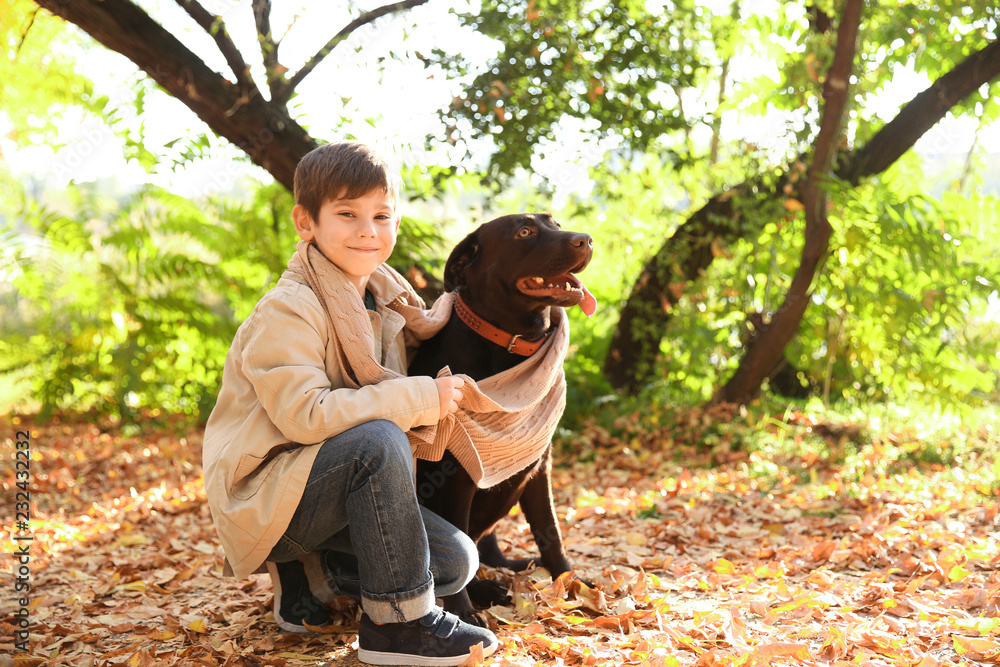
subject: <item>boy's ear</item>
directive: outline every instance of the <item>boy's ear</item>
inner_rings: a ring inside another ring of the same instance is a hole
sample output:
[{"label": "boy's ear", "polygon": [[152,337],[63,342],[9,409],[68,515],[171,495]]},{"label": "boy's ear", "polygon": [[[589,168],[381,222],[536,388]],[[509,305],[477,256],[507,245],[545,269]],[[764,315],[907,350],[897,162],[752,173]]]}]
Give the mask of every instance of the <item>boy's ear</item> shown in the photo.
[{"label": "boy's ear", "polygon": [[293,208],[292,215],[296,231],[300,237],[307,242],[311,242],[314,237],[314,229],[313,231],[314,222],[311,216],[303,206],[297,204]]},{"label": "boy's ear", "polygon": [[468,266],[473,263],[479,252],[478,228],[456,245],[449,256],[445,266],[443,283],[446,291],[453,291],[458,287],[466,284],[465,273]]}]

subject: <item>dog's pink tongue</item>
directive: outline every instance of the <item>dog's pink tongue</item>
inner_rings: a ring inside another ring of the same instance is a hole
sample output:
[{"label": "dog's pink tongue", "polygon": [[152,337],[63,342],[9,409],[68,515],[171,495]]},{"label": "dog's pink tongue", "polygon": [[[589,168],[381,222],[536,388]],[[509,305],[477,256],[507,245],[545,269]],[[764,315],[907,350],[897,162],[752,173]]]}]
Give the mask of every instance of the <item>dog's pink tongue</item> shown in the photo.
[{"label": "dog's pink tongue", "polygon": [[597,307],[597,303],[596,299],[590,291],[581,282],[581,287],[584,293],[584,298],[579,305],[589,319],[596,311]]}]

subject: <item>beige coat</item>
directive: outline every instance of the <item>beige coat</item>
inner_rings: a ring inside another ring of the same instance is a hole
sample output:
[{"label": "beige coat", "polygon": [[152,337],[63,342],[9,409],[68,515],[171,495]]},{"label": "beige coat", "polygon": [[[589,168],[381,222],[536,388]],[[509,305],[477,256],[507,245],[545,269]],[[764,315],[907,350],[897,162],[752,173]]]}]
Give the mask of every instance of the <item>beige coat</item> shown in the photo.
[{"label": "beige coat", "polygon": [[[320,444],[327,439],[360,424],[377,419],[388,419],[407,432],[414,427],[437,425],[440,400],[432,377],[401,377],[354,389],[348,388],[339,361],[342,357],[327,317],[315,293],[298,274],[287,270],[275,287],[265,295],[239,329],[226,359],[219,398],[206,426],[203,451],[204,482],[209,506],[226,556],[235,576],[242,578],[258,570],[287,527],[301,497]],[[399,285],[377,272],[368,283],[377,303],[377,312],[369,314],[374,333],[375,355],[385,367],[406,375],[406,353],[402,333],[404,317],[384,307],[402,293]]]}]

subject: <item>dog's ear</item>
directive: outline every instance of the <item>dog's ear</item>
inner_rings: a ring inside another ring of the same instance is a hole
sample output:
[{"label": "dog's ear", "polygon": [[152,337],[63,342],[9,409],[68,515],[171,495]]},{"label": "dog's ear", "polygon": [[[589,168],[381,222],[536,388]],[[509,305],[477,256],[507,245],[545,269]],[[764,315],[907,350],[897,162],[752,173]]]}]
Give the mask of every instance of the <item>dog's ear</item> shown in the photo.
[{"label": "dog's ear", "polygon": [[445,266],[444,275],[444,286],[446,291],[453,291],[458,287],[466,284],[465,270],[478,256],[480,246],[479,241],[479,230],[477,229],[456,245],[450,254]]}]

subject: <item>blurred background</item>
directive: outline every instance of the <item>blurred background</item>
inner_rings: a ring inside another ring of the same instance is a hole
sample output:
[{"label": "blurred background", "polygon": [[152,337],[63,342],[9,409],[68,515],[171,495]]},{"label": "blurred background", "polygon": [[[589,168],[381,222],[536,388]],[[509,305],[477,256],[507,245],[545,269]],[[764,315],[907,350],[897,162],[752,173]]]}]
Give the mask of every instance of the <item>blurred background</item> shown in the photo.
[{"label": "blurred background", "polygon": [[[618,2],[517,1],[360,3],[203,1],[76,2],[1,0],[3,57],[0,66],[0,405],[10,413],[80,413],[120,427],[168,415],[198,424],[214,405],[225,354],[239,324],[278,278],[297,240],[290,217],[290,167],[316,143],[349,138],[373,143],[395,156],[406,183],[403,224],[393,263],[432,299],[449,247],[483,221],[514,211],[551,211],[563,226],[595,237],[595,259],[582,277],[601,305],[593,319],[571,312],[574,346],[567,365],[571,401],[563,427],[570,431],[587,419],[706,405],[766,404],[779,413],[788,406],[877,416],[891,411],[966,420],[996,407],[1000,366],[1000,234],[1000,53],[996,44],[1000,10],[992,3],[871,3],[854,20],[843,6],[816,1]],[[830,80],[840,50],[848,55],[846,95],[838,104]],[[805,242],[815,229],[828,231],[818,247]]]}]

